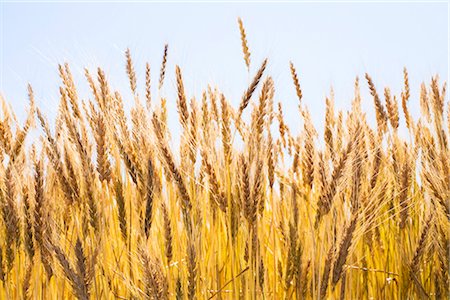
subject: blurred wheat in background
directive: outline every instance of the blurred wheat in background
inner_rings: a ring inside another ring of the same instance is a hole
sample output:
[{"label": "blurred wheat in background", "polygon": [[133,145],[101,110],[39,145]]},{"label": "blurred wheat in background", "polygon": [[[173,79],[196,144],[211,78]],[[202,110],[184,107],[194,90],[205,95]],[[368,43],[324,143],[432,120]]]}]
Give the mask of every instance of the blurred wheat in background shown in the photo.
[{"label": "blurred wheat in background", "polygon": [[[59,110],[54,124],[49,123],[45,112],[36,107],[32,86],[28,86],[29,102],[28,117],[22,126],[6,100],[1,97],[0,148],[0,213],[0,299],[381,299],[431,298],[449,299],[450,135],[450,105],[445,99],[446,87],[436,76],[420,87],[420,118],[415,121],[408,110],[411,98],[407,69],[401,94],[396,96],[387,88],[381,90],[369,74],[355,81],[351,110],[335,112],[333,95],[326,99],[323,137],[318,135],[302,95],[301,80],[292,61],[285,69],[291,74],[298,101],[291,104],[299,113],[300,133],[296,136],[284,121],[282,103],[275,103],[275,83],[266,70],[271,60],[252,61],[243,21],[238,19],[243,55],[250,79],[238,107],[234,108],[218,87],[208,86],[199,97],[190,97],[184,88],[182,67],[166,70],[169,48],[165,45],[160,69],[145,65],[145,87],[139,86],[130,50],[125,51],[126,67],[133,99],[125,99],[109,83],[103,69],[84,71],[91,90],[90,99],[80,99],[68,63],[58,66],[61,79]],[[151,85],[162,88],[167,75],[175,75],[177,99],[168,99],[151,93]],[[362,108],[360,89],[369,89],[377,124],[369,123]],[[176,101],[181,133],[170,131],[168,125],[167,101]],[[125,111],[124,101],[135,101],[131,112]],[[174,137],[179,138],[179,149],[172,146]],[[398,134],[402,126],[407,134]],[[37,133],[26,139],[32,130]]]}]

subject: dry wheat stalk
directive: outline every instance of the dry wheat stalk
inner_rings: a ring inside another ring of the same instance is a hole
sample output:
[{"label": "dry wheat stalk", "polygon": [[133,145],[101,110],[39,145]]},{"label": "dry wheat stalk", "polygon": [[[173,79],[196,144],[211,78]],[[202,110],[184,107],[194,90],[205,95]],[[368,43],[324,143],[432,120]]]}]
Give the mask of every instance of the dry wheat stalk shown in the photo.
[{"label": "dry wheat stalk", "polygon": [[257,72],[249,86],[243,95],[239,106],[238,111],[239,116],[241,116],[243,111],[248,105],[253,94],[259,83],[266,68],[268,60],[266,59],[265,59],[260,67]]},{"label": "dry wheat stalk", "polygon": [[137,90],[137,82],[136,84],[137,79],[131,56],[131,53],[129,48],[125,51],[126,59],[126,66],[127,74],[129,79],[130,87],[132,91],[134,96],[136,96]]},{"label": "dry wheat stalk", "polygon": [[301,101],[303,96],[302,91],[300,87],[299,81],[296,70],[292,62],[290,62],[290,68],[291,74],[296,91],[297,96],[300,103],[301,105]]},{"label": "dry wheat stalk", "polygon": [[145,206],[144,227],[144,232],[147,238],[149,238],[150,231],[152,223],[153,215],[153,205],[155,193],[155,173],[153,163],[150,157],[147,164],[147,177],[145,191],[145,198],[146,202]]},{"label": "dry wheat stalk", "polygon": [[180,123],[185,127],[187,126],[189,117],[189,113],[187,105],[187,101],[185,93],[184,88],[183,80],[180,67],[177,64],[176,68],[177,90],[178,91],[177,106],[180,117]]},{"label": "dry wheat stalk", "polygon": [[151,75],[150,64],[148,63],[146,63],[145,72],[145,89],[146,105],[148,110],[151,110]]},{"label": "dry wheat stalk", "polygon": [[334,287],[341,277],[343,270],[344,265],[347,259],[350,247],[352,243],[354,232],[356,228],[358,218],[357,215],[354,215],[350,223],[346,229],[339,246],[339,251],[336,259],[333,265],[333,270],[332,283]]},{"label": "dry wheat stalk", "polygon": [[245,29],[241,18],[238,18],[238,22],[241,38],[242,48],[244,56],[244,60],[248,70],[249,70],[250,66],[250,52],[248,46]]},{"label": "dry wheat stalk", "polygon": [[168,52],[168,44],[165,44],[161,67],[160,69],[160,73],[158,89],[161,90],[162,86],[163,86],[165,77],[167,60]]},{"label": "dry wheat stalk", "polygon": [[376,112],[376,116],[378,127],[378,129],[382,132],[384,132],[385,127],[388,117],[385,111],[377,92],[374,84],[371,77],[370,77],[368,73],[366,73],[365,76],[369,86],[370,92],[374,99],[374,101]]}]

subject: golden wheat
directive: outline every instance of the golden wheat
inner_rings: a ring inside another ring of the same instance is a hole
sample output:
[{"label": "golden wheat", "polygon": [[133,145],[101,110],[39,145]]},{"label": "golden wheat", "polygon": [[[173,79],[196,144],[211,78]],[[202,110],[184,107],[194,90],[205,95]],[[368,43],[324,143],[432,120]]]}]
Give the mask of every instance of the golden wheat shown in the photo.
[{"label": "golden wheat", "polygon": [[[326,98],[324,133],[320,134],[315,128],[302,93],[297,72],[292,62],[286,68],[293,80],[293,90],[299,99],[299,117],[303,122],[300,133],[294,134],[284,117],[281,102],[274,103],[276,81],[265,74],[270,62],[265,58],[246,89],[237,109],[220,89],[206,84],[198,103],[185,86],[181,68],[177,65],[174,73],[176,100],[162,97],[169,47],[165,45],[156,94],[152,95],[150,64],[145,64],[145,106],[141,105],[136,68],[128,48],[125,52],[125,70],[128,75],[134,105],[128,118],[121,93],[112,89],[103,70],[98,68],[95,77],[85,68],[84,73],[92,94],[91,100],[81,101],[68,63],[58,65],[61,80],[59,108],[53,128],[42,110],[36,107],[33,89],[28,85],[29,109],[25,123],[21,126],[6,100],[0,97],[2,112],[0,122],[0,237],[0,299],[336,299],[366,299],[449,298],[450,138],[450,106],[446,98],[446,84],[441,84],[437,76],[420,86],[417,104],[410,90],[408,72],[404,69],[403,91],[395,96],[389,88],[384,89],[384,106],[370,76],[365,74],[374,105],[376,120],[375,126],[366,120],[358,77],[355,82],[355,93],[350,111],[335,111],[333,91]],[[179,153],[170,145],[175,133],[168,128],[169,101],[176,102],[181,128]],[[250,70],[250,53],[242,20],[238,19],[245,64]],[[419,119],[415,121],[407,106],[416,105],[422,110]],[[401,100],[403,114],[399,115],[397,99]],[[244,109],[253,107],[247,119]],[[402,124],[406,125],[405,135],[401,134]]]}]

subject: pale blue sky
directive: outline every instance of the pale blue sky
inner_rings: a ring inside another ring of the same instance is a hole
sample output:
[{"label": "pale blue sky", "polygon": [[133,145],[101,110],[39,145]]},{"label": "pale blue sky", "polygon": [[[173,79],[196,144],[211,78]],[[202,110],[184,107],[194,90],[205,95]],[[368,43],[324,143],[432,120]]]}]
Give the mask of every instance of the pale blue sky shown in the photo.
[{"label": "pale blue sky", "polygon": [[[182,66],[187,94],[200,96],[207,83],[217,84],[236,106],[250,79],[242,57],[237,17],[242,17],[247,32],[252,62],[251,75],[258,68],[263,58],[269,57],[268,74],[273,76],[276,85],[276,100],[282,102],[290,124],[294,125],[298,118],[297,101],[290,76],[288,63],[291,59],[297,67],[304,96],[316,124],[322,123],[324,112],[324,99],[333,85],[338,108],[349,108],[351,100],[355,75],[363,78],[365,71],[371,74],[380,92],[385,85],[390,85],[395,93],[400,93],[402,85],[402,70],[405,65],[409,71],[413,97],[410,102],[411,110],[417,114],[419,84],[438,72],[445,81],[448,77],[448,3],[316,3],[261,3],[257,4],[203,3],[182,4],[178,3],[93,3],[1,3],[1,91],[20,115],[26,105],[26,82],[32,83],[40,106],[52,117],[57,109],[59,79],[56,64],[66,61],[70,62],[83,98],[90,97],[82,70],[86,66],[94,70],[98,65],[105,69],[113,87],[129,95],[124,63],[124,49],[130,47],[139,75],[139,87],[143,89],[143,71],[146,60],[151,63],[155,87],[158,75],[164,43],[169,43],[169,60],[166,84],[163,92],[169,99],[173,120],[177,120],[175,113],[175,93],[174,64]],[[372,98],[366,97],[364,104],[366,110],[373,115]],[[361,86],[367,91],[365,82]]]}]

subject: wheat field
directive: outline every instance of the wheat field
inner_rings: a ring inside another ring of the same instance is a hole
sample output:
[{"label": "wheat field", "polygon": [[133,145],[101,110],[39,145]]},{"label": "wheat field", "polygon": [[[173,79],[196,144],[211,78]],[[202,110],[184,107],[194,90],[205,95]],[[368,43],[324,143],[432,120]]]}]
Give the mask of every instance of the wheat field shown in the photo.
[{"label": "wheat field", "polygon": [[[53,125],[35,102],[32,86],[28,86],[29,106],[25,123],[19,122],[7,99],[1,98],[0,143],[0,237],[0,299],[437,299],[449,299],[450,137],[450,106],[446,96],[446,85],[436,76],[421,85],[420,95],[411,96],[407,69],[403,70],[404,80],[401,95],[394,95],[389,88],[381,89],[368,74],[356,81],[349,111],[335,111],[333,96],[327,97],[322,134],[315,128],[300,86],[301,80],[292,61],[285,69],[292,75],[292,86],[298,99],[290,105],[297,110],[301,131],[295,135],[285,120],[281,103],[275,101],[275,82],[265,70],[271,61],[253,62],[243,23],[238,19],[243,55],[250,78],[248,87],[243,93],[238,107],[234,107],[218,87],[206,84],[203,94],[193,97],[185,89],[182,69],[166,70],[170,49],[165,45],[160,69],[145,66],[145,86],[139,86],[130,50],[125,51],[125,62],[132,98],[126,99],[108,83],[107,74],[101,69],[84,71],[92,94],[85,100],[79,95],[68,63],[58,66],[61,80],[58,111]],[[153,87],[162,90],[166,76],[176,76],[176,100],[151,93]],[[369,90],[374,106],[363,110],[361,89]],[[170,131],[167,116],[179,117],[181,131]],[[420,105],[420,117],[414,120],[407,107]],[[167,111],[167,102],[176,102],[177,111]],[[366,114],[375,114],[376,123],[367,122]],[[130,111],[125,111],[124,102],[135,103]],[[173,139],[179,139],[179,146],[173,147]]]}]

